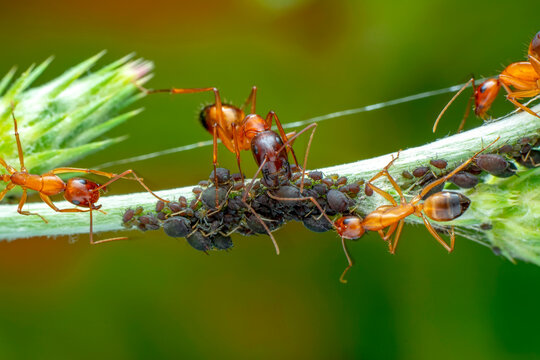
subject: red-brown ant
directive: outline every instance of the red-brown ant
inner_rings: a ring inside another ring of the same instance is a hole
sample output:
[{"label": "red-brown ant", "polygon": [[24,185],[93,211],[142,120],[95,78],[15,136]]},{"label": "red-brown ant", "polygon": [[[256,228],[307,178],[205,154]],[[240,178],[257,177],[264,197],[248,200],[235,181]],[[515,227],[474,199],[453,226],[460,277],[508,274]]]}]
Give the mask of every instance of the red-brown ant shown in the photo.
[{"label": "red-brown ant", "polygon": [[[389,201],[393,205],[382,205],[362,219],[356,216],[345,216],[338,219],[334,222],[336,229],[342,240],[342,244],[349,264],[342,274],[340,281],[345,283],[344,276],[353,264],[345,246],[345,239],[358,239],[367,231],[377,231],[383,240],[387,242],[395,232],[394,240],[388,243],[390,253],[394,254],[403,228],[405,218],[411,215],[420,216],[428,230],[443,247],[450,253],[454,248],[455,237],[453,225],[450,234],[450,246],[443,240],[430,223],[427,218],[437,221],[451,221],[462,215],[469,206],[470,201],[467,197],[460,193],[448,191],[440,191],[428,197],[422,202],[422,198],[432,189],[448,180],[460,171],[464,169],[481,153],[498,140],[498,139],[476,153],[472,157],[448,174],[436,180],[428,185],[408,203],[406,200],[401,189],[389,173],[388,169],[398,157],[393,158],[387,166],[366,183],[366,187],[369,187]],[[383,176],[386,176],[400,197],[399,205],[390,194],[371,184],[375,180]],[[382,231],[388,227],[386,234]]]},{"label": "red-brown ant", "polygon": [[[256,113],[256,98],[257,88],[254,86],[244,104],[239,108],[235,106],[223,103],[218,89],[214,87],[202,88],[179,88],[151,90],[138,87],[147,94],[156,93],[185,94],[213,91],[216,102],[203,108],[200,114],[200,121],[205,128],[213,137],[213,165],[215,170],[218,164],[217,155],[217,139],[221,140],[227,149],[236,155],[237,163],[243,182],[244,180],[241,168],[241,160],[240,151],[245,150],[251,150],[259,167],[266,158],[266,164],[262,167],[263,178],[268,186],[279,186],[278,177],[283,174],[286,178],[291,178],[291,171],[288,159],[288,151],[292,153],[295,164],[299,165],[292,147],[292,140],[305,131],[312,129],[307,149],[304,163],[306,162],[309,149],[317,124],[311,124],[297,133],[286,134],[275,112],[270,111],[264,119]],[[271,130],[272,124],[275,119],[279,134]],[[245,109],[249,106],[249,112],[246,116]]]},{"label": "red-brown ant", "polygon": [[[498,93],[502,85],[507,93],[506,98],[518,108],[536,117],[540,116],[526,106],[517,101],[517,99],[528,98],[534,97],[540,94],[540,31],[534,37],[531,42],[528,49],[528,61],[510,63],[497,77],[488,79],[483,82],[476,88],[474,77],[469,80],[454,96],[443,109],[437,118],[433,127],[434,133],[442,116],[450,105],[465,89],[471,83],[473,87],[473,94],[475,101],[474,110],[476,115],[485,120],[487,116],[487,112],[490,108]],[[466,119],[469,113],[469,103],[466,112],[457,132],[459,132],[463,129]],[[511,85],[515,90],[510,89]]]},{"label": "red-brown ant", "polygon": [[[152,195],[160,200],[167,202],[152,192],[132,170],[127,170],[120,174],[116,174],[83,168],[62,167],[51,170],[42,175],[30,174],[25,167],[22,147],[18,131],[16,119],[12,108],[12,114],[14,125],[14,133],[17,145],[20,164],[20,171],[16,171],[12,166],[8,165],[4,159],[0,157],[0,165],[6,169],[9,174],[0,174],[0,180],[7,183],[5,189],[0,192],[0,202],[8,192],[18,185],[22,188],[22,194],[17,211],[23,215],[37,215],[47,224],[47,220],[39,214],[23,210],[27,197],[27,190],[33,190],[38,192],[41,200],[56,212],[89,212],[90,218],[90,226],[89,235],[91,244],[97,244],[111,241],[127,239],[126,237],[113,238],[96,241],[93,240],[93,223],[92,210],[100,211],[101,205],[95,205],[100,196],[100,191],[105,190],[108,185],[130,174],[147,190]],[[56,175],[65,173],[82,173],[93,174],[110,178],[105,184],[101,185],[89,180],[78,177],[71,178],[65,182]],[[71,208],[67,209],[59,209],[49,197],[63,192],[67,201],[77,206],[83,207],[88,209]]]},{"label": "red-brown ant", "polygon": [[[317,124],[315,123],[309,125],[297,133],[286,134],[275,112],[270,111],[264,119],[256,113],[256,98],[257,88],[254,86],[244,104],[239,108],[235,106],[223,103],[218,89],[214,87],[202,88],[180,88],[149,90],[139,86],[141,90],[148,94],[157,93],[183,94],[213,91],[216,102],[203,108],[200,114],[200,121],[205,128],[213,137],[213,161],[216,195],[216,209],[219,205],[218,197],[217,160],[217,140],[220,139],[227,149],[235,154],[242,181],[244,184],[244,179],[241,165],[240,150],[251,150],[259,168],[255,177],[261,172],[266,185],[270,187],[276,187],[280,185],[279,179],[284,176],[287,180],[291,178],[291,170],[287,152],[291,152],[295,163],[298,168],[298,162],[292,146],[293,139],[312,128],[305,155],[300,188],[300,194],[304,187],[305,168],[311,144]],[[249,189],[243,198],[246,207],[253,213],[272,239],[277,252],[279,255],[279,248],[272,234],[264,222],[245,201]],[[271,130],[273,120],[275,120],[279,134]],[[245,110],[249,104],[249,114],[246,115]]]}]

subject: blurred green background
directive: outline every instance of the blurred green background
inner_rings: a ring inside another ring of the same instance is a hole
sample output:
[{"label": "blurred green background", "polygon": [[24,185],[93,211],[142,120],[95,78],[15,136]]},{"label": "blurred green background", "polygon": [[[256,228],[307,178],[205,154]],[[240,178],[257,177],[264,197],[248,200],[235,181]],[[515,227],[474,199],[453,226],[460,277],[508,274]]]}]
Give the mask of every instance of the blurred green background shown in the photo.
[{"label": "blurred green background", "polygon": [[[454,254],[448,255],[422,227],[406,226],[397,256],[391,256],[376,233],[349,246],[357,265],[349,272],[347,286],[337,281],[346,263],[336,234],[312,234],[300,224],[290,224],[275,234],[283,254],[276,256],[268,237],[248,238],[234,236],[234,251],[204,255],[184,243],[157,233],[126,232],[131,241],[91,247],[87,237],[20,240],[0,245],[0,359],[145,359],[149,358],[324,359],[332,358],[399,359],[540,359],[539,327],[540,268],[523,262],[515,265],[493,255],[489,249],[459,237]],[[98,1],[79,3],[59,0],[52,2],[3,2],[0,25],[4,49],[0,64],[2,74],[15,64],[23,68],[52,54],[57,57],[40,81],[44,82],[103,49],[109,50],[102,65],[133,51],[156,63],[155,77],[149,84],[149,88],[218,86],[226,99],[240,105],[253,85],[259,86],[258,113],[275,110],[284,123],[462,83],[471,75],[492,76],[510,62],[524,59],[529,41],[540,28],[538,0],[515,3],[488,1],[434,1],[382,2],[297,0],[129,1]],[[362,159],[435,140],[431,127],[434,119],[451,94],[321,123],[310,156],[310,167],[321,167]],[[196,118],[201,105],[213,101],[210,93],[180,96],[156,95],[136,103],[147,110],[109,135],[130,134],[129,140],[75,164],[83,167],[210,138]],[[130,164],[156,189],[190,185],[207,177],[211,169],[211,147]],[[465,106],[466,95],[446,115],[438,135],[455,130]],[[220,164],[233,168],[236,159],[221,146]],[[127,181],[114,187],[115,194],[140,189]],[[492,112],[499,115],[512,108],[500,97]],[[244,153],[247,175],[254,172],[251,155]],[[302,150],[307,139],[299,139],[295,146]],[[469,126],[481,124],[472,117]]]}]

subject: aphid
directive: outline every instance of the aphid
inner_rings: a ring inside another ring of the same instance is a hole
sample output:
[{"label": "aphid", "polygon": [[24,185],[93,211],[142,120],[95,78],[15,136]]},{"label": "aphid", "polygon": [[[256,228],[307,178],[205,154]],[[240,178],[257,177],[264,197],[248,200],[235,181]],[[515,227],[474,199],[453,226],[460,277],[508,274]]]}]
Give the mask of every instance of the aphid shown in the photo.
[{"label": "aphid", "polygon": [[133,209],[127,209],[124,214],[123,217],[123,222],[126,223],[133,219],[135,212]]},{"label": "aphid", "polygon": [[205,252],[212,249],[212,243],[210,239],[204,236],[201,232],[197,231],[196,231],[186,238],[187,242],[194,248],[197,250]]},{"label": "aphid", "polygon": [[[89,212],[90,218],[90,226],[89,235],[91,244],[95,244],[112,241],[126,239],[125,237],[105,239],[98,241],[93,241],[93,221],[92,210],[100,211],[101,205],[96,205],[100,195],[100,191],[104,191],[108,185],[130,174],[140,183],[143,188],[159,200],[169,202],[153,193],[137,175],[131,170],[127,170],[120,174],[116,174],[95,170],[81,168],[63,167],[51,170],[42,175],[29,174],[24,164],[24,157],[13,108],[12,115],[14,126],[14,134],[17,145],[20,164],[20,171],[16,170],[5,162],[4,158],[0,158],[0,165],[4,167],[9,174],[0,175],[0,180],[7,183],[5,189],[0,192],[0,202],[11,189],[17,186],[22,187],[22,194],[17,211],[23,215],[37,215],[47,224],[47,220],[39,214],[23,210],[24,205],[27,199],[27,190],[33,190],[38,192],[41,200],[56,212]],[[58,175],[65,173],[80,173],[93,174],[109,178],[105,184],[100,185],[90,180],[78,177],[72,177],[65,183]],[[73,208],[65,209],[59,209],[49,197],[63,192],[65,200],[75,205],[86,209]],[[129,214],[125,217],[130,218]]]},{"label": "aphid", "polygon": [[338,177],[340,178],[336,179],[336,182],[335,182],[337,186],[345,185],[347,182],[347,178],[345,177]]},{"label": "aphid", "polygon": [[505,159],[503,156],[495,154],[484,154],[477,157],[475,162],[477,166],[483,170],[488,172],[494,176],[499,177],[507,177],[512,176],[515,172],[515,165]]},{"label": "aphid", "polygon": [[430,170],[429,167],[425,166],[421,166],[413,170],[412,174],[414,175],[412,176],[419,178],[425,175]]},{"label": "aphid", "polygon": [[405,171],[402,172],[402,176],[407,179],[413,179],[413,175],[410,172],[405,170]]},{"label": "aphid", "polygon": [[366,196],[370,196],[369,197],[373,195],[373,193],[374,193],[372,188],[366,185],[364,188],[364,192]]},{"label": "aphid", "polygon": [[346,195],[339,191],[334,189],[332,189],[328,191],[327,196],[327,201],[330,208],[337,213],[342,213],[346,211],[347,211],[349,204],[349,199]]},{"label": "aphid", "polygon": [[499,153],[511,153],[513,150],[513,146],[509,144],[506,144],[502,146],[498,149]]},{"label": "aphid", "polygon": [[435,167],[439,169],[445,169],[447,166],[447,161],[443,159],[432,159],[431,161],[430,159],[430,164]]},{"label": "aphid", "polygon": [[158,200],[158,202],[157,202],[155,207],[155,211],[159,213],[160,212],[164,209],[165,205],[164,201]]},{"label": "aphid", "polygon": [[186,237],[192,230],[190,223],[188,219],[181,216],[175,216],[164,221],[163,225],[163,229],[166,234],[171,237]]},{"label": "aphid", "polygon": [[[540,94],[540,31],[534,37],[531,42],[528,49],[528,61],[517,62],[509,64],[497,77],[488,79],[476,87],[474,77],[469,80],[454,96],[450,101],[443,109],[437,118],[433,128],[434,133],[443,114],[454,100],[472,83],[473,88],[473,95],[475,100],[474,111],[476,115],[484,120],[487,118],[487,113],[502,86],[507,93],[506,98],[519,109],[523,110],[536,117],[540,116],[524,105],[517,101],[519,99],[535,97]],[[469,103],[466,112],[457,132],[459,132],[463,129],[466,119],[469,113]],[[510,87],[514,87],[513,91]]]},{"label": "aphid", "polygon": [[[405,218],[411,215],[420,216],[428,230],[443,247],[450,253],[454,247],[455,237],[453,225],[450,234],[450,246],[444,241],[429,222],[428,218],[437,221],[448,221],[458,218],[469,208],[470,201],[467,197],[460,193],[448,191],[443,191],[433,194],[422,202],[422,198],[433,188],[446,181],[470,164],[480,153],[487,149],[487,146],[475,154],[468,160],[446,175],[429,184],[409,202],[406,201],[401,189],[389,173],[388,169],[398,157],[393,158],[386,167],[374,176],[366,185],[389,201],[393,205],[382,205],[362,219],[356,216],[347,216],[339,218],[334,222],[337,232],[342,239],[342,244],[349,263],[339,280],[345,283],[344,277],[347,271],[352,267],[353,263],[346,249],[345,239],[358,239],[367,231],[377,231],[383,240],[388,242],[390,253],[394,254],[403,228]],[[371,184],[375,180],[385,175],[401,198],[399,205],[390,194]],[[389,240],[395,232],[394,241]],[[382,231],[388,227],[386,234]],[[488,146],[492,145],[497,139]]]},{"label": "aphid", "polygon": [[169,202],[167,205],[171,211],[172,213],[176,213],[181,211],[186,206],[182,207],[180,203],[176,202]]},{"label": "aphid", "polygon": [[322,172],[320,171],[311,171],[308,175],[311,179],[317,181],[322,180],[323,176],[324,176]]},{"label": "aphid", "polygon": [[453,177],[448,180],[460,188],[462,188],[467,189],[475,187],[478,183],[479,182],[478,178],[474,175],[464,171],[459,171],[461,172],[456,173]]},{"label": "aphid", "polygon": [[225,236],[221,234],[217,234],[211,238],[212,243],[214,247],[218,250],[227,250],[233,247],[233,243],[231,237],[229,236]]}]

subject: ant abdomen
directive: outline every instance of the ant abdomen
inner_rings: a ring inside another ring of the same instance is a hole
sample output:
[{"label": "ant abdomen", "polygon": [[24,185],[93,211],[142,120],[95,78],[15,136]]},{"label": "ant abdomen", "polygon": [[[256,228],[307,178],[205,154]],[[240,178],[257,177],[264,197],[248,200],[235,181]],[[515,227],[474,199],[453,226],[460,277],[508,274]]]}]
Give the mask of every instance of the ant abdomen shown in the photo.
[{"label": "ant abdomen", "polygon": [[266,185],[275,186],[279,186],[279,176],[282,175],[287,179],[291,178],[291,171],[286,148],[284,147],[281,139],[278,134],[270,130],[259,132],[254,138],[251,143],[251,147],[255,160],[259,166],[265,162],[261,169]]},{"label": "ant abdomen", "polygon": [[457,192],[443,191],[432,195],[424,201],[423,208],[424,213],[430,218],[436,221],[450,221],[462,215],[468,208],[471,202],[469,198],[462,194]]}]

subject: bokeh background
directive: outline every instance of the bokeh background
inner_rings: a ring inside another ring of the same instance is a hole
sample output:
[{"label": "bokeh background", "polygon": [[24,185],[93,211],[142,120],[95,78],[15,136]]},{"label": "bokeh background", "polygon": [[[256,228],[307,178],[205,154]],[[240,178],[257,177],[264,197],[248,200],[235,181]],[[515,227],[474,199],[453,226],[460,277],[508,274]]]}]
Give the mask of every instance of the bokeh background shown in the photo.
[{"label": "bokeh background", "polygon": [[[160,233],[126,233],[132,240],[91,247],[85,234],[73,239],[28,239],[0,244],[0,359],[145,359],[149,358],[322,359],[334,358],[397,359],[540,359],[540,268],[524,263],[513,264],[494,255],[489,249],[460,238],[453,254],[448,255],[422,227],[406,226],[398,254],[392,257],[375,233],[349,246],[357,264],[349,273],[347,286],[337,280],[346,263],[336,234],[312,234],[300,224],[290,224],[276,233],[283,254],[276,256],[268,237],[248,238],[234,236],[234,250],[206,255]],[[40,81],[51,79],[67,68],[106,48],[108,53],[101,65],[132,52],[156,62],[155,78],[148,85],[157,88],[218,86],[227,100],[241,104],[253,84],[259,87],[258,112],[276,111],[284,123],[462,83],[473,73],[480,77],[496,74],[505,64],[523,59],[530,39],[540,29],[538,0],[505,3],[501,1],[409,1],[405,2],[322,0],[105,1],[79,2],[58,0],[50,2],[26,1],[3,3],[0,18],[3,53],[0,64],[2,74],[15,64],[23,68],[52,54],[57,57]],[[321,123],[309,158],[312,167],[322,167],[366,158],[435,140],[431,128],[434,118],[450,98],[449,94]],[[84,168],[111,160],[210,139],[195,117],[202,104],[212,102],[210,93],[172,97],[156,95],[138,102],[146,111],[108,135],[130,134],[125,142],[77,163]],[[203,148],[128,165],[143,175],[156,190],[189,185],[207,177],[211,169],[211,148]],[[465,96],[448,112],[439,134],[455,130],[465,105]],[[235,157],[221,148],[221,164],[233,168]],[[492,111],[498,115],[512,108],[501,98]],[[117,193],[139,190],[128,182],[114,186]],[[255,170],[249,153],[243,156],[248,175]],[[296,147],[301,150],[307,142],[299,138]],[[472,117],[468,126],[480,125]]]}]

